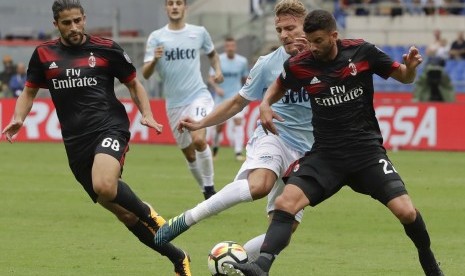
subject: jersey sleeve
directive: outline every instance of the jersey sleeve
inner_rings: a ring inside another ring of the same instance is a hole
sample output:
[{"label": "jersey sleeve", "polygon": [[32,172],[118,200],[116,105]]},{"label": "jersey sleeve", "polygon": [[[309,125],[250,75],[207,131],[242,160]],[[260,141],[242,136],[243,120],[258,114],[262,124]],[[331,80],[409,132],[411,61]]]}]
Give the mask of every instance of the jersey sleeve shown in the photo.
[{"label": "jersey sleeve", "polygon": [[42,63],[41,63],[38,51],[38,48],[36,48],[31,57],[29,63],[27,71],[27,77],[26,81],[25,86],[33,88],[47,88],[45,73],[42,67]]},{"label": "jersey sleeve", "polygon": [[241,96],[250,101],[258,100],[262,98],[264,92],[267,88],[265,81],[264,72],[265,74],[264,65],[264,58],[260,57],[256,63],[250,71],[245,84],[243,86],[239,92]]},{"label": "jersey sleeve", "polygon": [[363,47],[367,47],[367,55],[368,61],[370,65],[370,68],[373,68],[373,72],[381,77],[385,79],[389,78],[389,77],[393,70],[397,68],[399,65],[398,63],[392,60],[392,58],[385,53],[380,49],[372,44],[368,43]]},{"label": "jersey sleeve", "polygon": [[126,83],[132,80],[136,77],[136,70],[130,58],[126,52],[115,42],[113,46],[114,51],[112,51],[112,55],[110,59],[111,68],[115,77],[118,78],[121,83]]},{"label": "jersey sleeve", "polygon": [[283,69],[281,73],[278,77],[278,84],[288,89],[290,89],[294,91],[297,91],[301,89],[302,85],[300,85],[300,81],[295,77],[291,69],[290,63],[290,59],[289,59],[285,61],[283,65]]},{"label": "jersey sleeve", "polygon": [[210,54],[214,49],[214,45],[210,35],[207,30],[203,27],[202,26],[203,34],[203,38],[202,49],[206,54]]},{"label": "jersey sleeve", "polygon": [[158,44],[158,41],[156,37],[155,32],[154,32],[150,34],[147,40],[146,45],[144,59],[144,63],[152,61],[154,58],[154,51]]}]

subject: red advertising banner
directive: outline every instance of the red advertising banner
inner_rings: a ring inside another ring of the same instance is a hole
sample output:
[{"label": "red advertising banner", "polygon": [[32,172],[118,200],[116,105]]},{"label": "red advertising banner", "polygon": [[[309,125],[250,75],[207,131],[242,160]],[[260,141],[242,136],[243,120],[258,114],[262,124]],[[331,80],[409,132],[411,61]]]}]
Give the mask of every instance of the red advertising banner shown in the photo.
[{"label": "red advertising banner", "polygon": [[[375,101],[375,108],[381,131],[387,148],[401,149],[442,150],[449,150],[460,151],[465,150],[465,128],[460,127],[465,121],[465,103],[418,103]],[[23,128],[14,139],[17,141],[61,141],[60,127],[52,101],[48,99],[36,99]],[[174,144],[174,139],[171,133],[165,110],[165,104],[163,100],[151,100],[151,107],[158,122],[164,125],[163,134],[157,135],[154,130],[149,129],[139,123],[140,115],[135,105],[129,100],[122,100],[131,122],[132,143]],[[1,99],[0,104],[0,129],[4,128],[12,118],[15,104],[15,99]],[[246,131],[246,140],[252,134],[259,116],[258,103],[254,101],[249,107],[246,117],[245,127]],[[228,123],[223,134],[223,144],[229,144],[228,137],[232,137],[232,124]]]}]

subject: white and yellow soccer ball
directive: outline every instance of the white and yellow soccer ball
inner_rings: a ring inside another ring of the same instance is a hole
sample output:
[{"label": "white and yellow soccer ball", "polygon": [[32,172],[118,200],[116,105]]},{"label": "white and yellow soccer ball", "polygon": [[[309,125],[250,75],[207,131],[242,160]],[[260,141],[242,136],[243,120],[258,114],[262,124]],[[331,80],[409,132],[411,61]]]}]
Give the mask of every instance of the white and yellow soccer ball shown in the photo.
[{"label": "white and yellow soccer ball", "polygon": [[248,261],[247,253],[243,247],[239,244],[233,241],[222,241],[215,245],[210,252],[208,258],[208,266],[210,273],[214,276],[218,276],[225,275],[223,270],[222,265],[225,261],[229,261],[239,263],[244,263]]}]

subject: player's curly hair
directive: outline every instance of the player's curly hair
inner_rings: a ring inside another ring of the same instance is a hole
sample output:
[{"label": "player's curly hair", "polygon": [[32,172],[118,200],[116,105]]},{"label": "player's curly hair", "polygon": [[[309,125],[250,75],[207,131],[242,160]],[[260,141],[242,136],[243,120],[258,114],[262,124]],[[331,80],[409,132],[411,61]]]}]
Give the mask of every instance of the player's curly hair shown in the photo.
[{"label": "player's curly hair", "polygon": [[309,13],[306,17],[304,21],[304,32],[306,33],[310,33],[321,30],[328,31],[333,31],[337,30],[337,26],[336,21],[333,15],[329,12],[325,10],[313,10],[313,11]]},{"label": "player's curly hair", "polygon": [[304,18],[307,14],[307,10],[305,6],[301,1],[297,0],[281,0],[276,4],[274,9],[275,15],[275,16],[279,16],[285,14],[291,15],[295,17],[302,18]]},{"label": "player's curly hair", "polygon": [[75,8],[81,9],[80,10],[82,14],[84,14],[84,10],[79,0],[55,0],[52,6],[53,17],[55,21],[59,18],[59,13],[65,10],[69,10]]}]

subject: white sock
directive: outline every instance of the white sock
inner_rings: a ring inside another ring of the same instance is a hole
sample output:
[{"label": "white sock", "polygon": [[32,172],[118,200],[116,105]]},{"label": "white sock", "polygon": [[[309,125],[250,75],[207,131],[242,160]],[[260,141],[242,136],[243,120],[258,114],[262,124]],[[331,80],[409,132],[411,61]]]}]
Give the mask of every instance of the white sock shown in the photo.
[{"label": "white sock", "polygon": [[197,160],[193,162],[187,162],[188,166],[188,167],[198,184],[202,192],[204,191],[202,182],[202,178],[200,170],[198,164]]},{"label": "white sock", "polygon": [[250,192],[248,182],[245,178],[241,180],[237,180],[229,184],[224,187],[214,195],[208,199],[200,203],[195,207],[185,212],[185,216],[186,224],[190,226],[206,218],[219,213],[241,202],[249,202],[253,200]]},{"label": "white sock", "polygon": [[213,170],[213,166],[212,153],[208,144],[206,148],[203,152],[196,151],[196,158],[200,172],[201,177],[203,186],[212,186],[214,185],[213,178],[214,174]]},{"label": "white sock", "polygon": [[243,152],[244,136],[244,127],[241,123],[241,125],[235,125],[234,128],[234,149],[236,154],[239,153],[243,154],[241,153]]},{"label": "white sock", "polygon": [[259,257],[260,253],[260,249],[264,241],[265,237],[266,234],[262,234],[260,235],[255,237],[250,240],[243,245],[243,247],[246,251],[248,256],[248,262],[250,262],[254,261]]}]

